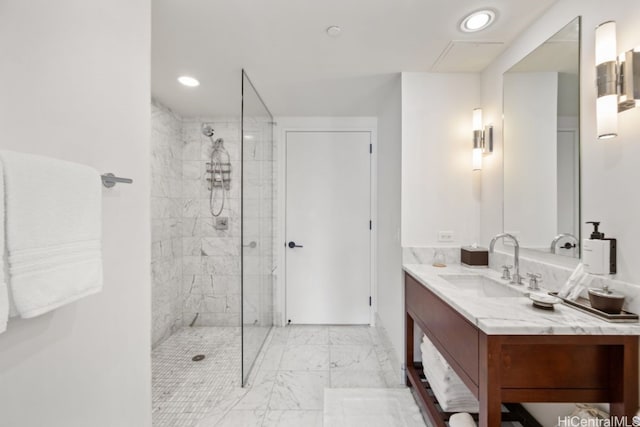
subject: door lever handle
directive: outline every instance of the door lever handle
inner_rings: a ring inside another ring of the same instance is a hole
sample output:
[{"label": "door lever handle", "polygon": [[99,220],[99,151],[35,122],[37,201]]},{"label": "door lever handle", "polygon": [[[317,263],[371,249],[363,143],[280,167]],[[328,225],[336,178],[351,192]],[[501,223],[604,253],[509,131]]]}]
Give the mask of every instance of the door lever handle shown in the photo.
[{"label": "door lever handle", "polygon": [[290,241],[288,244],[288,247],[292,249],[295,248],[301,248],[304,246],[300,245],[297,245],[294,241]]}]

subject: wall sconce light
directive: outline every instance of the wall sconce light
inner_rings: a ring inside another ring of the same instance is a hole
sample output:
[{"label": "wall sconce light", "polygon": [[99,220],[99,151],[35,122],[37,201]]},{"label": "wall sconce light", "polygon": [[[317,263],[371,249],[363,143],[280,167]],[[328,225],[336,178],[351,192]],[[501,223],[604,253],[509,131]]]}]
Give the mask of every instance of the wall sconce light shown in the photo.
[{"label": "wall sconce light", "polygon": [[620,71],[620,88],[619,111],[625,111],[632,108],[640,107],[640,47],[637,47],[632,50],[627,51],[619,57]]},{"label": "wall sconce light", "polygon": [[482,169],[482,158],[484,154],[492,153],[493,149],[493,126],[489,126],[483,127],[482,116],[482,109],[478,108],[473,110],[473,140],[472,163],[473,171]]},{"label": "wall sconce light", "polygon": [[597,133],[599,139],[609,139],[617,136],[618,90],[618,82],[616,36],[616,23],[612,20],[599,25],[596,29],[596,50],[595,54],[597,77],[597,99],[596,103],[597,123]]},{"label": "wall sconce light", "polygon": [[617,136],[617,125],[618,119],[617,114],[640,105],[640,49],[636,48],[618,56],[616,38],[616,21],[608,21],[603,23],[596,28],[596,34],[595,57],[597,77],[597,99],[596,103],[597,123],[597,133],[599,139],[611,139]]}]

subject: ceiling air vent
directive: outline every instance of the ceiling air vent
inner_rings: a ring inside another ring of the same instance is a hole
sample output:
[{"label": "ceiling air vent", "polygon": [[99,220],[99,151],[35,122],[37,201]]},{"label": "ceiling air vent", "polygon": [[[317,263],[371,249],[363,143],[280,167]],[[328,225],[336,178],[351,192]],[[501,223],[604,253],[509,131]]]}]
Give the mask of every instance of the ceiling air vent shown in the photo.
[{"label": "ceiling air vent", "polygon": [[478,41],[458,41],[454,40],[448,44],[439,56],[431,68],[432,72],[479,72],[485,69],[502,51],[505,47],[504,42]]}]

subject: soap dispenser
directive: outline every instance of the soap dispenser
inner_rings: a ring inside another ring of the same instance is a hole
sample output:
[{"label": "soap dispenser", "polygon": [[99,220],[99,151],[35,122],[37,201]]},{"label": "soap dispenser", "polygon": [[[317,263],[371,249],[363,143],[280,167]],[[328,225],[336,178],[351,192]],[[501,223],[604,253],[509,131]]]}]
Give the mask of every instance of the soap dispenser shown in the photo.
[{"label": "soap dispenser", "polygon": [[605,238],[605,234],[597,230],[601,222],[591,221],[586,224],[592,224],[594,228],[589,239],[583,239],[583,265],[587,273],[599,275],[612,274],[616,273],[616,238]]}]

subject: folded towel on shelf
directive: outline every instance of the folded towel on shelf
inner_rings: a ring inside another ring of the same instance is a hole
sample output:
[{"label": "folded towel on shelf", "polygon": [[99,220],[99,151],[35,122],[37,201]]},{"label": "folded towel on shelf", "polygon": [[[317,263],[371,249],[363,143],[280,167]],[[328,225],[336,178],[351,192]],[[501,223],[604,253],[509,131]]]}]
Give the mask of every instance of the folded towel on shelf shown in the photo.
[{"label": "folded towel on shelf", "polygon": [[447,412],[463,411],[474,412],[478,412],[479,408],[478,401],[468,389],[456,375],[451,378],[447,377],[443,381],[442,377],[444,370],[436,364],[432,364],[432,362],[423,360],[424,372],[428,379],[432,390],[443,410]]},{"label": "folded towel on shelf", "polygon": [[[0,208],[0,334],[6,330],[9,314],[9,297],[6,278],[5,277],[6,272],[5,265],[6,260],[4,252],[5,247],[4,228],[5,221],[4,218],[4,208]],[[4,199],[4,190],[2,165],[0,161],[0,204]]]},{"label": "folded towel on shelf", "polygon": [[435,395],[441,408],[447,412],[478,412],[479,408],[478,400],[475,397],[449,365],[431,342],[423,339],[423,343],[421,345],[423,366],[424,372]]},{"label": "folded towel on shelf", "polygon": [[102,285],[101,226],[101,181],[99,173],[90,167],[69,162],[13,152],[0,151],[4,180],[5,245],[8,264],[8,285],[17,314],[24,318],[34,317],[101,290]]},{"label": "folded towel on shelf", "polygon": [[431,371],[432,375],[430,378],[430,382],[439,382],[446,386],[455,385],[455,373],[448,363],[442,361],[437,355],[438,353],[433,346],[423,342],[420,347],[421,347],[423,366]]},{"label": "folded towel on shelf", "polygon": [[472,417],[469,413],[463,412],[461,413],[457,413],[450,416],[449,421],[449,427],[476,427],[477,425]]},{"label": "folded towel on shelf", "polygon": [[425,334],[423,334],[422,342],[427,345],[428,348],[431,353],[435,355],[440,361],[443,366],[447,366],[451,371],[451,369],[446,360],[442,355],[435,347]]}]

